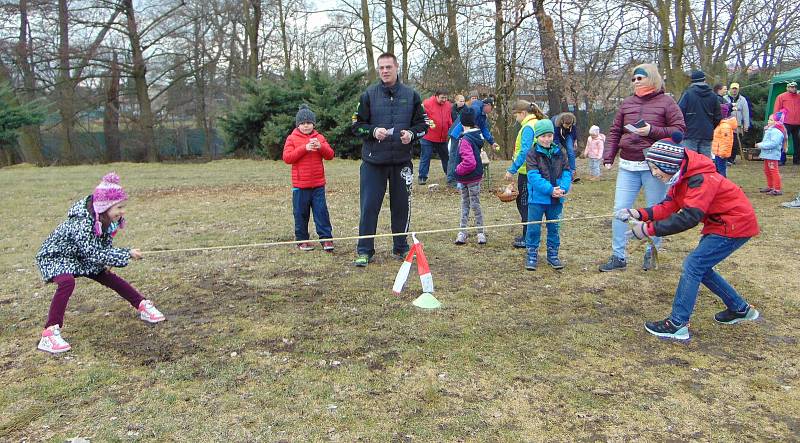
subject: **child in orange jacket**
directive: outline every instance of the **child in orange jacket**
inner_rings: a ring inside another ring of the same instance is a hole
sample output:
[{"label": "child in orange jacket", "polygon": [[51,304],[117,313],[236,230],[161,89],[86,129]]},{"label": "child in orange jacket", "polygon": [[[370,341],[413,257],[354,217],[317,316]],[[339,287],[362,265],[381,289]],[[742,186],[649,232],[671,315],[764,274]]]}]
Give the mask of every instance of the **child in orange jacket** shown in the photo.
[{"label": "child in orange jacket", "polygon": [[731,117],[730,112],[731,104],[720,104],[721,109],[722,119],[714,132],[712,143],[712,152],[717,172],[726,178],[727,162],[731,155],[734,142],[735,132],[738,125],[735,116]]}]

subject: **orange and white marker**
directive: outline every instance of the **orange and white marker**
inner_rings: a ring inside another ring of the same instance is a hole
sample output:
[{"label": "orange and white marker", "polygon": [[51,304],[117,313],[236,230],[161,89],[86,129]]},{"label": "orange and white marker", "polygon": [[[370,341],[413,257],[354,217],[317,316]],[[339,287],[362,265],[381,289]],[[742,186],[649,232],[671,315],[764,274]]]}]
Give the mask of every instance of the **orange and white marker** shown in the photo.
[{"label": "orange and white marker", "polygon": [[394,294],[399,295],[402,291],[410,273],[410,270],[416,254],[418,272],[422,286],[424,292],[433,293],[434,289],[432,277],[427,259],[425,256],[422,243],[419,242],[414,233],[412,233],[413,244],[403,262],[396,276],[392,290]]}]

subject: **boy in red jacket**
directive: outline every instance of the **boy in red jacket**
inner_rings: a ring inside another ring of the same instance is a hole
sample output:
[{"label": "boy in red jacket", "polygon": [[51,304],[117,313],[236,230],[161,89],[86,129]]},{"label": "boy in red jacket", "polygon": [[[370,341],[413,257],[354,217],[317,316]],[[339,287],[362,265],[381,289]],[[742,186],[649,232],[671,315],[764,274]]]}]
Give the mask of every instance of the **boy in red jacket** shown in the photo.
[{"label": "boy in red jacket", "polygon": [[[334,157],[334,152],[323,135],[317,132],[314,127],[316,122],[315,115],[305,104],[300,106],[295,120],[297,126],[287,138],[284,146],[283,159],[285,163],[292,165],[292,182],[293,208],[296,240],[309,240],[308,226],[310,213],[312,210],[317,233],[322,242],[323,250],[330,252],[334,249],[333,242],[325,239],[332,239],[332,228],[327,207],[325,192],[325,175],[323,163],[323,159],[330,160]],[[304,242],[298,245],[299,250],[308,251],[315,249],[311,242]]]},{"label": "boy in red jacket", "polygon": [[684,261],[682,274],[675,294],[671,315],[664,320],[645,323],[646,330],[656,336],[682,340],[689,340],[689,319],[695,305],[701,282],[721,299],[727,308],[714,316],[717,322],[728,324],[757,319],[760,313],[745,301],[741,295],[713,268],[760,231],[752,205],[738,186],[717,173],[713,160],[679,145],[683,134],[675,132],[672,139],[659,140],[646,151],[645,158],[653,176],[667,183],[668,191],[665,200],[659,204],[648,208],[619,210],[615,215],[619,220],[631,222],[631,230],[625,233],[642,241],[652,236],[664,236],[683,232],[702,222],[704,226],[698,246]]}]

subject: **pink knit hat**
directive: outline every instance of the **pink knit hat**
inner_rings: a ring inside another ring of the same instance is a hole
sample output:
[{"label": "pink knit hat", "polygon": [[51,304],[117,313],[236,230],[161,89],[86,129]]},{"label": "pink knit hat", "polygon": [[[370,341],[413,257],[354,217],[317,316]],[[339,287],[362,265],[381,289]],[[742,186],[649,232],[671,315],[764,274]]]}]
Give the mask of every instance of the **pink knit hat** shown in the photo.
[{"label": "pink knit hat", "polygon": [[[95,189],[92,195],[92,204],[95,215],[95,222],[94,226],[95,234],[99,236],[102,235],[102,226],[99,215],[105,212],[116,204],[128,199],[128,195],[119,184],[120,178],[115,172],[110,172],[103,177],[101,182]],[[120,225],[122,228],[123,221]]]}]

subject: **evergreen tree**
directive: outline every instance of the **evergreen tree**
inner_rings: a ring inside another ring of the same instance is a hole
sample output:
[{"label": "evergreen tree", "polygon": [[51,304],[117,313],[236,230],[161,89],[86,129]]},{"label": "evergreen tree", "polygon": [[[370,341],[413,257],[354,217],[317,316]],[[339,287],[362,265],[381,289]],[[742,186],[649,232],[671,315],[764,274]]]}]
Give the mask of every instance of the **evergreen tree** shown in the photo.
[{"label": "evergreen tree", "polygon": [[0,149],[3,153],[2,160],[5,164],[12,164],[14,156],[13,150],[17,143],[18,131],[20,127],[31,125],[39,124],[45,120],[45,113],[41,102],[37,101],[22,104],[18,104],[14,97],[14,93],[8,84],[0,84]]},{"label": "evergreen tree", "polygon": [[359,96],[364,87],[364,73],[359,73],[339,78],[318,70],[312,70],[307,75],[296,68],[280,80],[245,81],[243,85],[244,93],[239,104],[219,121],[225,138],[227,151],[241,154],[248,153],[275,159],[281,159],[284,140],[295,127],[294,119],[300,105],[305,103],[315,112],[317,120],[316,129],[325,135],[339,157],[354,158],[360,156],[360,141],[351,135],[350,128],[352,115],[356,108]]}]

